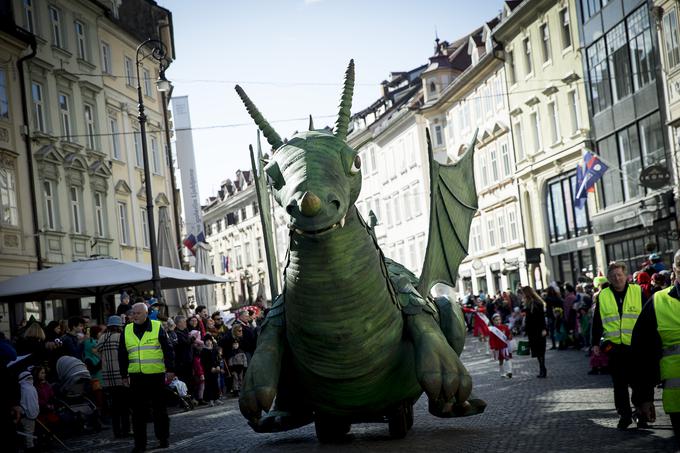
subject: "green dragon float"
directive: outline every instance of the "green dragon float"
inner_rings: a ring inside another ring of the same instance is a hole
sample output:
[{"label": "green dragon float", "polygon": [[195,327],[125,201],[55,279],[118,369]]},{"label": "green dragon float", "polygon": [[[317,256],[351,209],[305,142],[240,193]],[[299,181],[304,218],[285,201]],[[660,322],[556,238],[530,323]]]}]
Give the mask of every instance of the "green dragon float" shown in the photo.
[{"label": "green dragon float", "polygon": [[472,381],[460,359],[466,332],[461,309],[445,298],[432,299],[429,292],[437,281],[453,286],[460,262],[466,256],[471,220],[477,208],[472,159],[474,140],[456,165],[441,165],[434,160],[428,132],[431,185],[431,215],[425,261],[420,279],[400,264],[385,257],[355,205],[362,183],[360,155],[346,144],[354,82],[354,62],[349,62],[335,131],[314,129],[310,117],[310,128],[284,142],[238,85],[236,89],[246,108],[275,151],[264,167],[275,198],[290,216],[290,239],[283,288],[263,324],[256,351],[246,374],[239,401],[240,410],[256,432],[275,432],[293,429],[314,422],[318,439],[322,442],[337,441],[350,431],[351,423],[387,421],[391,437],[404,437],[413,423],[413,405],[424,391],[429,399],[429,413],[439,417],[456,417],[482,413],[486,405],[482,400],[471,398]]}]

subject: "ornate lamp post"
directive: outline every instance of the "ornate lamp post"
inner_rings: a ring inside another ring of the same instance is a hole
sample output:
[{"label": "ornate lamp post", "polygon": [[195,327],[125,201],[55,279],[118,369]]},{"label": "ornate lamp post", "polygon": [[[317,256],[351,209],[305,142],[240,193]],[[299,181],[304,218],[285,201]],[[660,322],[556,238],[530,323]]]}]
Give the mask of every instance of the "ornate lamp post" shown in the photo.
[{"label": "ornate lamp post", "polygon": [[[148,221],[149,238],[154,296],[160,301],[161,293],[161,285],[159,272],[158,255],[155,231],[154,209],[146,133],[146,117],[144,108],[141,77],[140,76],[140,67],[145,59],[150,58],[155,60],[160,64],[161,68],[159,79],[157,82],[157,88],[161,93],[170,90],[170,83],[165,78],[164,73],[164,69],[166,61],[166,51],[165,47],[161,41],[154,39],[147,39],[138,46],[136,50],[136,67],[137,83],[138,105],[138,119],[140,127],[146,196],[146,205]],[[144,56],[143,48],[148,45],[151,47],[151,51]]]}]

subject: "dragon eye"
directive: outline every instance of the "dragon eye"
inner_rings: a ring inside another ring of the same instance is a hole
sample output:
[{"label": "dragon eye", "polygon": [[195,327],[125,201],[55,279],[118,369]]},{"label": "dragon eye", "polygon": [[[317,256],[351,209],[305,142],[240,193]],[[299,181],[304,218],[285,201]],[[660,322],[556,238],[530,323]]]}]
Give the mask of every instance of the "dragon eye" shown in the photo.
[{"label": "dragon eye", "polygon": [[358,154],[354,157],[352,165],[350,169],[350,173],[355,174],[356,174],[360,171],[361,165],[361,159],[359,155]]},{"label": "dragon eye", "polygon": [[278,164],[275,160],[271,160],[264,168],[265,173],[267,174],[273,185],[274,189],[279,190],[285,185],[285,181],[281,172]]}]

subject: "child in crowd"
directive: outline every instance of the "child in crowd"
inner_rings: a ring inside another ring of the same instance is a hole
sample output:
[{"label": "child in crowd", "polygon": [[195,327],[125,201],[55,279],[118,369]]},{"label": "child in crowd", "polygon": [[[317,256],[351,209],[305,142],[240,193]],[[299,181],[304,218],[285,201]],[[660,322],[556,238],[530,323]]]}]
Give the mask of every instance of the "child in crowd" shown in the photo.
[{"label": "child in crowd", "polygon": [[248,366],[248,360],[245,352],[241,349],[238,341],[235,339],[232,345],[232,350],[229,355],[228,361],[227,363],[231,371],[232,381],[232,392],[234,396],[238,396],[240,391],[244,376]]},{"label": "child in crowd", "polygon": [[33,381],[33,375],[28,371],[24,371],[19,374],[19,382],[21,393],[20,405],[21,409],[21,431],[24,437],[26,449],[30,451],[34,448],[34,443],[35,421],[38,417],[40,410],[38,394]]},{"label": "child in crowd", "polygon": [[204,338],[204,346],[200,354],[200,360],[202,368],[204,372],[204,383],[205,383],[203,399],[212,407],[216,404],[220,404],[219,399],[219,376],[220,370],[218,360],[213,338],[209,333]]},{"label": "child in crowd", "polygon": [[39,418],[42,423],[49,427],[55,427],[59,420],[55,411],[54,400],[55,394],[52,386],[47,380],[47,373],[45,368],[41,366],[34,366],[31,371],[33,378],[33,383],[37,391],[39,407]]},{"label": "child in crowd", "polygon": [[205,379],[204,370],[201,361],[201,352],[204,346],[204,344],[200,337],[200,332],[197,330],[192,330],[189,335],[194,338],[192,345],[193,349],[193,371],[194,383],[193,381],[194,396],[198,404],[204,404],[203,399],[205,384]]},{"label": "child in crowd", "polygon": [[568,339],[568,335],[566,322],[564,316],[564,311],[562,308],[556,307],[553,309],[555,321],[555,340],[557,344],[557,349],[563,350],[567,348]]},{"label": "child in crowd", "polygon": [[499,364],[501,377],[505,377],[512,378],[512,365],[511,361],[512,357],[511,348],[511,343],[512,335],[509,328],[501,323],[501,314],[495,313],[492,318],[493,325],[489,327],[490,336],[489,337],[489,343],[490,347],[493,352],[494,359],[499,361]]}]

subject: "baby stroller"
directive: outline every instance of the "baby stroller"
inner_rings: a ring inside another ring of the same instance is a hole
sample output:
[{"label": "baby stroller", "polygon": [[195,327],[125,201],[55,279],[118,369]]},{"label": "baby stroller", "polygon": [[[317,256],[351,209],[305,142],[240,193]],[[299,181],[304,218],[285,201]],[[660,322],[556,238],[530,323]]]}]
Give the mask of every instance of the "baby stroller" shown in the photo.
[{"label": "baby stroller", "polygon": [[186,412],[194,409],[194,405],[188,393],[187,385],[176,377],[166,386],[168,405],[175,405],[181,408]]},{"label": "baby stroller", "polygon": [[56,366],[58,378],[58,384],[56,388],[56,410],[63,429],[68,434],[76,434],[86,430],[97,432],[101,431],[101,421],[97,407],[87,395],[91,389],[91,376],[85,364],[80,360],[70,356],[63,356],[57,362]]}]

